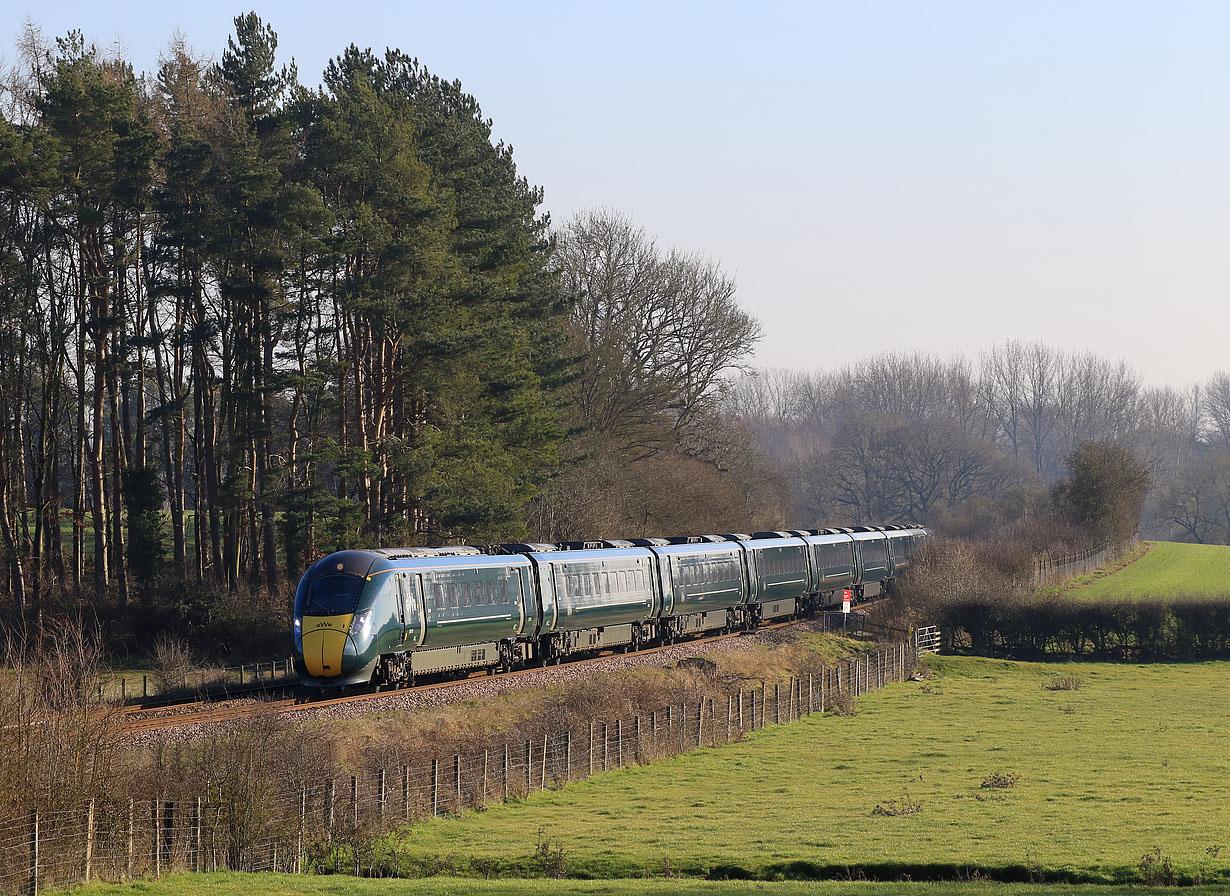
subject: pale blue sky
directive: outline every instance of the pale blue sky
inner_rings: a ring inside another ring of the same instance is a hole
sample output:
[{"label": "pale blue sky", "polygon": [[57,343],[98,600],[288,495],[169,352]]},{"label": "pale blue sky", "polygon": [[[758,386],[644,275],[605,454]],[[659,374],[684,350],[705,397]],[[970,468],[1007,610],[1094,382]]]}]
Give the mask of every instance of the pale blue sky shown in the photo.
[{"label": "pale blue sky", "polygon": [[[603,206],[622,210],[665,244],[709,254],[737,276],[741,301],[765,324],[759,362],[807,369],[845,362],[882,348],[974,353],[1006,338],[1040,339],[1128,360],[1151,382],[1183,385],[1230,366],[1230,52],[1230,2],[1035,0],[1018,2],[612,3],[291,3],[275,0],[255,9],[279,33],[281,58],[296,57],[302,81],[315,84],[326,61],[348,45],[400,48],[475,95],[558,222],[580,209]],[[199,54],[219,56],[241,6],[136,2],[125,7],[73,1],[40,6],[6,3],[7,58],[27,16],[52,37],[75,27],[103,46],[119,41],[137,69],[151,71],[177,28]]]}]

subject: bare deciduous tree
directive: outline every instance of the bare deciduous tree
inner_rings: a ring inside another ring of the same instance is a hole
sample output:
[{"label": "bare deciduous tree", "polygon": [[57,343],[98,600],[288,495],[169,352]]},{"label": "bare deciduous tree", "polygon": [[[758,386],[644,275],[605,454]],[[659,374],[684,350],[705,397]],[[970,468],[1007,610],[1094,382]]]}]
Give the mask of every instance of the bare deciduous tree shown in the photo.
[{"label": "bare deciduous tree", "polygon": [[559,235],[556,266],[565,291],[575,300],[572,322],[584,355],[578,387],[579,405],[583,425],[621,441],[627,450],[647,454],[659,449],[668,437],[676,437],[714,407],[726,386],[725,373],[740,367],[761,333],[758,322],[736,304],[734,281],[713,261],[677,251],[664,254],[643,230],[613,211],[593,211],[573,219]]}]

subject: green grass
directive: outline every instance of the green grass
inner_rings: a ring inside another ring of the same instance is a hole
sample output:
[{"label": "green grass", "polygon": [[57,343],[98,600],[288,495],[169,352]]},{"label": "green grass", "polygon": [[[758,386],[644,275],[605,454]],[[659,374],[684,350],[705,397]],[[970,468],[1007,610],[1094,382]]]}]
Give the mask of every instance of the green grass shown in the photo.
[{"label": "green grass", "polygon": [[1079,599],[1094,599],[1140,597],[1174,598],[1179,596],[1192,597],[1216,597],[1230,595],[1230,546],[1204,545],[1162,542],[1155,542],[1141,558],[1108,576],[1100,577],[1065,592],[1067,596]]},{"label": "green grass", "polygon": [[[286,896],[291,893],[312,896],[505,896],[667,896],[680,892],[700,896],[869,896],[1064,896],[1141,896],[1140,887],[1127,887],[970,883],[779,882],[773,883],[725,881],[653,880],[587,881],[565,880],[479,880],[439,877],[417,880],[376,880],[341,877],[303,877],[278,874],[217,873],[196,875],[173,875],[154,881],[142,881],[126,885],[94,884],[71,891],[82,896],[199,896]],[[1199,887],[1183,889],[1184,896],[1209,896],[1226,892],[1224,888]]]},{"label": "green grass", "polygon": [[[341,876],[181,875],[126,886],[94,884],[88,894],[363,894],[635,894],[818,894],[1006,896],[1104,896],[1140,891],[1141,857],[1158,849],[1184,881],[1214,882],[1184,893],[1225,893],[1230,879],[1230,806],[1224,796],[1230,780],[1230,700],[1225,689],[1230,663],[1160,664],[1032,664],[963,657],[935,657],[935,679],[898,685],[861,698],[857,716],[812,718],[752,735],[745,742],[703,750],[658,764],[615,772],[526,800],[420,824],[396,840],[397,853],[471,874],[485,863],[500,876],[533,873],[539,832],[561,849],[571,880],[486,880],[439,876],[424,880],[374,881]],[[829,881],[703,881],[696,876],[734,872],[770,878],[828,875]],[[918,803],[922,811],[893,817],[873,814],[873,808]],[[982,875],[1050,881],[1050,885],[978,883]],[[890,880],[946,876],[948,883],[861,882],[864,874]],[[1079,690],[1049,690],[1062,676],[1081,680]],[[1013,786],[983,788],[992,775]],[[684,879],[664,878],[666,868]]]},{"label": "green grass", "polygon": [[[1049,666],[969,658],[937,659],[942,676],[931,682],[895,686],[860,700],[862,712],[850,718],[817,718],[757,734],[744,743],[703,751],[647,767],[606,775],[520,803],[423,824],[403,844],[411,854],[499,860],[507,871],[532,867],[537,830],[562,847],[571,875],[623,878],[659,874],[667,867],[691,876],[727,872],[760,876],[834,874],[851,867],[885,878],[958,875],[974,869],[1011,878],[1036,874],[1096,882],[1126,881],[1138,875],[1141,857],[1158,847],[1184,876],[1230,880],[1230,805],[1224,795],[1230,779],[1230,715],[1225,685],[1230,664]],[[873,816],[873,808],[919,802],[923,811],[896,817]],[[1043,687],[1059,674],[1081,677],[1080,691],[1050,691]],[[1019,776],[1012,788],[983,789],[983,780],[996,773]]]}]

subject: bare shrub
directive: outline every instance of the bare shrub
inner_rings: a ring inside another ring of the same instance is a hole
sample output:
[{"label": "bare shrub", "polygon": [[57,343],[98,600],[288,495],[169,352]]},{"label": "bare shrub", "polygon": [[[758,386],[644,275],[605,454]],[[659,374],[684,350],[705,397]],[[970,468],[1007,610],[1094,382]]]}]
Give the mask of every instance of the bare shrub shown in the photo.
[{"label": "bare shrub", "polygon": [[1042,687],[1049,691],[1071,691],[1080,690],[1083,683],[1081,678],[1077,676],[1055,676]]},{"label": "bare shrub", "polygon": [[1169,855],[1163,855],[1160,846],[1155,848],[1143,855],[1138,863],[1138,867],[1144,884],[1148,886],[1175,886],[1177,881],[1172,861]]},{"label": "bare shrub", "polygon": [[0,823],[9,811],[19,813],[33,809],[56,811],[79,805],[107,788],[118,754],[119,720],[113,707],[98,702],[101,644],[98,631],[79,619],[50,622],[40,631],[6,631],[1,652],[5,671],[0,696],[0,790],[7,798],[0,803]]},{"label": "bare shrub", "polygon": [[1006,773],[997,771],[988,776],[982,781],[980,786],[985,789],[1005,789],[1015,787],[1019,779],[1018,775],[1014,773]]},{"label": "bare shrub", "polygon": [[834,715],[841,717],[851,717],[858,714],[859,709],[852,695],[847,692],[840,692],[833,696],[829,711]]},{"label": "bare shrub", "polygon": [[885,804],[877,804],[871,812],[872,816],[893,817],[921,812],[923,808],[922,803],[912,798],[907,788],[899,800],[890,800]]},{"label": "bare shrub", "polygon": [[534,867],[542,873],[551,878],[561,879],[567,876],[567,866],[564,848],[562,844],[546,835],[544,828],[540,827],[537,833],[536,846],[533,861]]},{"label": "bare shrub", "polygon": [[191,676],[197,669],[188,644],[185,639],[166,633],[160,633],[156,639],[154,649],[154,658],[155,678],[161,691],[166,692],[182,691],[189,689]]}]

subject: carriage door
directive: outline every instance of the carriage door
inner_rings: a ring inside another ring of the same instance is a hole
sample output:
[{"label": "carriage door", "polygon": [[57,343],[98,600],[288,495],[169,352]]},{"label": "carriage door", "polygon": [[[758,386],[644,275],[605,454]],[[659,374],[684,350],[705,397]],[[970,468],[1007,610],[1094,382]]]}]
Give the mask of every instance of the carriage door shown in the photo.
[{"label": "carriage door", "polygon": [[399,640],[402,644],[407,640],[409,621],[409,617],[412,612],[413,600],[413,595],[411,591],[411,582],[406,573],[397,573],[397,599],[398,615],[401,625],[401,635]]}]

